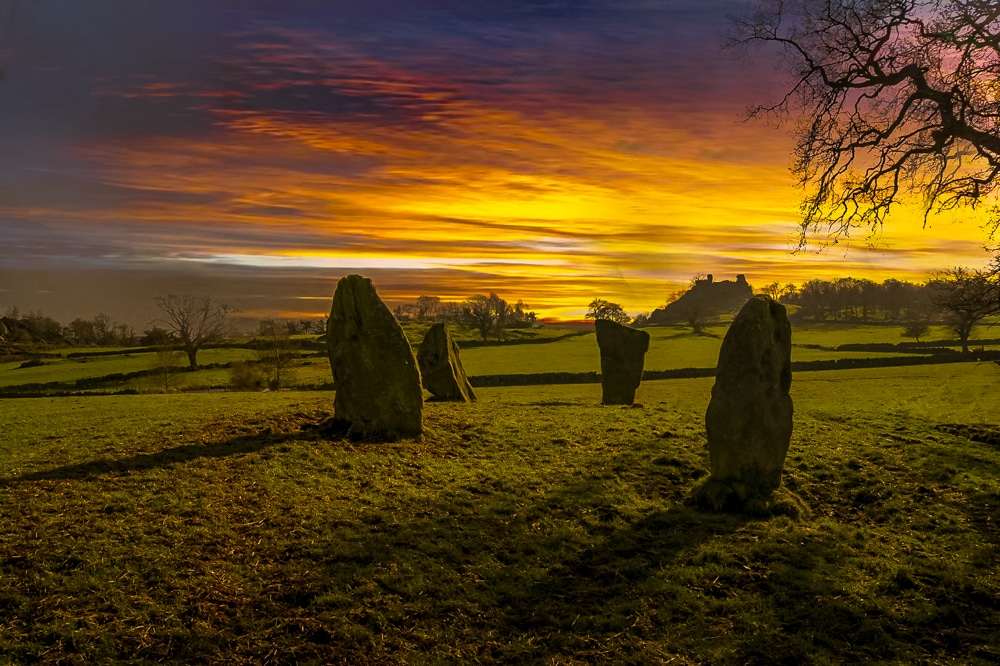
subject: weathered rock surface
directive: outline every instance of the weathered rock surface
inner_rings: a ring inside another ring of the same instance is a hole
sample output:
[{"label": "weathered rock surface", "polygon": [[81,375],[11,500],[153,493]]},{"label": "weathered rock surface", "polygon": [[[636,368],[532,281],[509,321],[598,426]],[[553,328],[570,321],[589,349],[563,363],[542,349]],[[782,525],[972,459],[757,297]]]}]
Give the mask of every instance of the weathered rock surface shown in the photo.
[{"label": "weathered rock surface", "polygon": [[334,295],[327,330],[327,344],[335,388],[333,430],[346,432],[351,437],[366,439],[416,437],[422,433],[423,396],[418,368],[410,345],[402,329],[376,292],[371,280],[358,275],[348,275],[340,280]]},{"label": "weathered rock surface", "polygon": [[435,398],[446,401],[465,402],[475,401],[476,397],[472,387],[469,383],[460,359],[458,346],[452,337],[445,324],[439,323],[433,325],[426,334],[417,352],[417,360],[424,388],[428,390]]},{"label": "weathered rock surface", "polygon": [[782,468],[791,437],[793,408],[789,392],[791,381],[791,329],[784,306],[765,296],[755,296],[744,306],[734,320],[721,345],[715,383],[706,416],[706,426],[711,465],[711,476],[701,490],[701,497],[719,509],[736,498],[739,502],[767,496],[780,485]]},{"label": "weathered rock surface", "polygon": [[609,320],[595,320],[597,340],[601,356],[602,392],[602,403],[608,405],[630,405],[634,403],[635,392],[641,381],[645,354],[648,350],[650,338],[649,334],[644,331],[629,328]]}]

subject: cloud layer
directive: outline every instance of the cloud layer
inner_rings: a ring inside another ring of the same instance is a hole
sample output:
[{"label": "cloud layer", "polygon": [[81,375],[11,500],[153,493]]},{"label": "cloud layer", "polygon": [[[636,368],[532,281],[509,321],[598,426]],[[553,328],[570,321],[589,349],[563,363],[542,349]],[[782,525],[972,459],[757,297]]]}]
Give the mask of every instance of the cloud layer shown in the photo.
[{"label": "cloud layer", "polygon": [[[502,2],[434,0],[354,3],[213,1],[152,2],[125,10],[115,1],[54,1],[20,6],[0,44],[7,76],[0,82],[1,142],[10,147],[0,158],[0,259],[7,270],[171,270],[186,275],[194,264],[211,274],[227,267],[293,281],[310,272],[328,286],[342,273],[378,271],[388,300],[406,300],[426,292],[453,299],[491,290],[527,302],[543,315],[578,317],[593,296],[611,298],[636,313],[660,306],[672,285],[698,273],[747,274],[751,282],[792,281],[839,275],[918,278],[931,269],[958,263],[981,263],[983,234],[975,223],[925,230],[912,212],[895,216],[875,252],[860,243],[848,251],[789,254],[795,239],[798,197],[787,171],[790,138],[783,132],[739,121],[742,108],[780,90],[780,81],[767,63],[745,64],[721,49],[726,13],[740,10],[740,2],[646,2],[639,0]],[[298,288],[303,300],[326,298],[312,278]]]}]

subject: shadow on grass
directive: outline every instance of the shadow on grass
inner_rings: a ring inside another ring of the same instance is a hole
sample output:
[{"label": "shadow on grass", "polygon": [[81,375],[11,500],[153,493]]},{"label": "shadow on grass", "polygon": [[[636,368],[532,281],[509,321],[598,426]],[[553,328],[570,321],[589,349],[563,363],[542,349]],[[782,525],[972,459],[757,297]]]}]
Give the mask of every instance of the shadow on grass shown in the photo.
[{"label": "shadow on grass", "polygon": [[[644,642],[671,633],[670,626],[686,627],[684,642],[673,647],[680,654],[695,655],[716,663],[765,664],[810,664],[821,653],[836,658],[889,658],[896,652],[878,617],[871,617],[836,586],[842,548],[827,538],[784,544],[762,553],[742,541],[738,532],[752,520],[744,516],[708,513],[682,505],[644,518],[609,536],[599,545],[553,565],[545,577],[521,595],[504,598],[509,614],[502,620],[509,634],[544,636],[554,662],[562,655],[599,654],[609,651],[630,662],[646,658],[636,649]],[[715,651],[725,643],[727,654]]]},{"label": "shadow on grass", "polygon": [[98,477],[122,475],[136,471],[168,467],[201,458],[217,458],[252,453],[310,436],[301,432],[287,433],[277,433],[267,430],[259,433],[237,436],[224,441],[194,444],[183,444],[151,453],[138,454],[123,458],[100,458],[85,462],[57,467],[12,477],[0,478],[0,487],[25,482],[44,480],[90,480]]}]

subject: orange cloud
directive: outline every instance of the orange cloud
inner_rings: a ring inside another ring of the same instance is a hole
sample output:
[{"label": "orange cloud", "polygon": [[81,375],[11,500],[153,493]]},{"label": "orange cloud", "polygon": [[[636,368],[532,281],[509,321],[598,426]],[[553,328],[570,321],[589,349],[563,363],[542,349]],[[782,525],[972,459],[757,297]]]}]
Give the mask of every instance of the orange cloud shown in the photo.
[{"label": "orange cloud", "polygon": [[[981,231],[973,224],[922,231],[915,210],[900,210],[873,252],[862,243],[847,252],[795,253],[798,198],[786,169],[790,143],[786,135],[736,121],[736,111],[715,105],[707,112],[667,105],[598,105],[570,100],[546,106],[541,91],[519,100],[506,100],[465,85],[328,46],[300,52],[277,43],[256,42],[247,47],[253,58],[229,63],[247,79],[232,90],[143,81],[132,90],[101,89],[101,94],[194,97],[215,128],[198,136],[148,137],[81,143],[72,155],[92,166],[101,182],[129,193],[123,202],[104,208],[19,208],[18,215],[96,221],[116,220],[139,248],[188,261],[245,266],[359,270],[395,268],[449,277],[388,294],[390,298],[414,297],[433,289],[447,299],[494,290],[511,299],[523,298],[543,316],[578,317],[596,295],[623,303],[631,312],[650,311],[695,273],[746,274],[752,283],[785,282],[843,275],[920,279],[935,267],[981,262]],[[332,90],[350,113],[241,104],[258,96],[306,85]]]}]

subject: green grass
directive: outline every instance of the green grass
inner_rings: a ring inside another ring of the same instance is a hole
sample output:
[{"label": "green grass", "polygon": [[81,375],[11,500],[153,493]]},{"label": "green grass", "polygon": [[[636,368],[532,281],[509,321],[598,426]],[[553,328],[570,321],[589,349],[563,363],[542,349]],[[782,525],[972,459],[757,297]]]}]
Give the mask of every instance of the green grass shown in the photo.
[{"label": "green grass", "polygon": [[[798,325],[793,327],[793,339],[796,344],[814,344],[833,348],[844,344],[863,343],[883,343],[894,344],[915,342],[914,338],[902,336],[904,325],[860,325],[836,323]],[[930,327],[927,333],[921,337],[921,342],[953,341],[958,338],[950,326],[936,325]],[[976,326],[972,334],[973,339],[987,339],[1000,338],[1000,327],[988,325],[993,321],[989,319],[986,323]]]},{"label": "green grass", "polygon": [[999,432],[1000,370],[992,363],[797,374],[793,382],[796,425],[775,515],[735,516],[698,512],[686,500],[708,470],[703,424],[712,379],[646,382],[637,395],[641,408],[601,408],[599,384],[481,389],[476,405],[427,404],[423,440],[382,444],[324,440],[313,427],[332,413],[330,393],[150,395],[0,401],[0,659],[20,663],[263,663],[818,663],[996,663],[1000,656],[1000,528],[1000,446],[981,440]]},{"label": "green grass", "polygon": [[[25,368],[20,368],[21,362],[0,364],[0,387],[34,383],[60,382],[70,385],[79,379],[103,376],[116,373],[127,373],[151,369],[157,364],[157,354],[150,352],[136,353],[125,350],[119,355],[81,357],[67,358],[68,351],[60,350],[61,358],[43,358],[43,365]],[[256,353],[252,350],[229,348],[200,350],[197,357],[199,364],[206,365],[252,359],[256,358]],[[182,367],[187,365],[186,356],[180,354],[175,362]]]},{"label": "green grass", "polygon": [[[595,334],[591,333],[546,344],[503,347],[495,346],[463,349],[461,353],[462,362],[469,375],[494,375],[549,372],[600,372],[600,355]],[[645,356],[644,369],[652,371],[685,368],[711,368],[717,365],[719,350],[727,327],[718,326],[706,328],[706,335],[696,335],[688,329],[679,327],[651,327],[644,329],[651,337],[649,350]],[[793,331],[792,361],[825,360],[843,358],[883,358],[912,355],[912,353],[874,352],[835,352],[831,348],[849,342],[905,342],[899,335],[900,328],[867,327],[851,337],[840,330],[821,330]],[[812,349],[802,345],[822,345],[825,349]],[[878,334],[869,339],[869,328]]]}]

